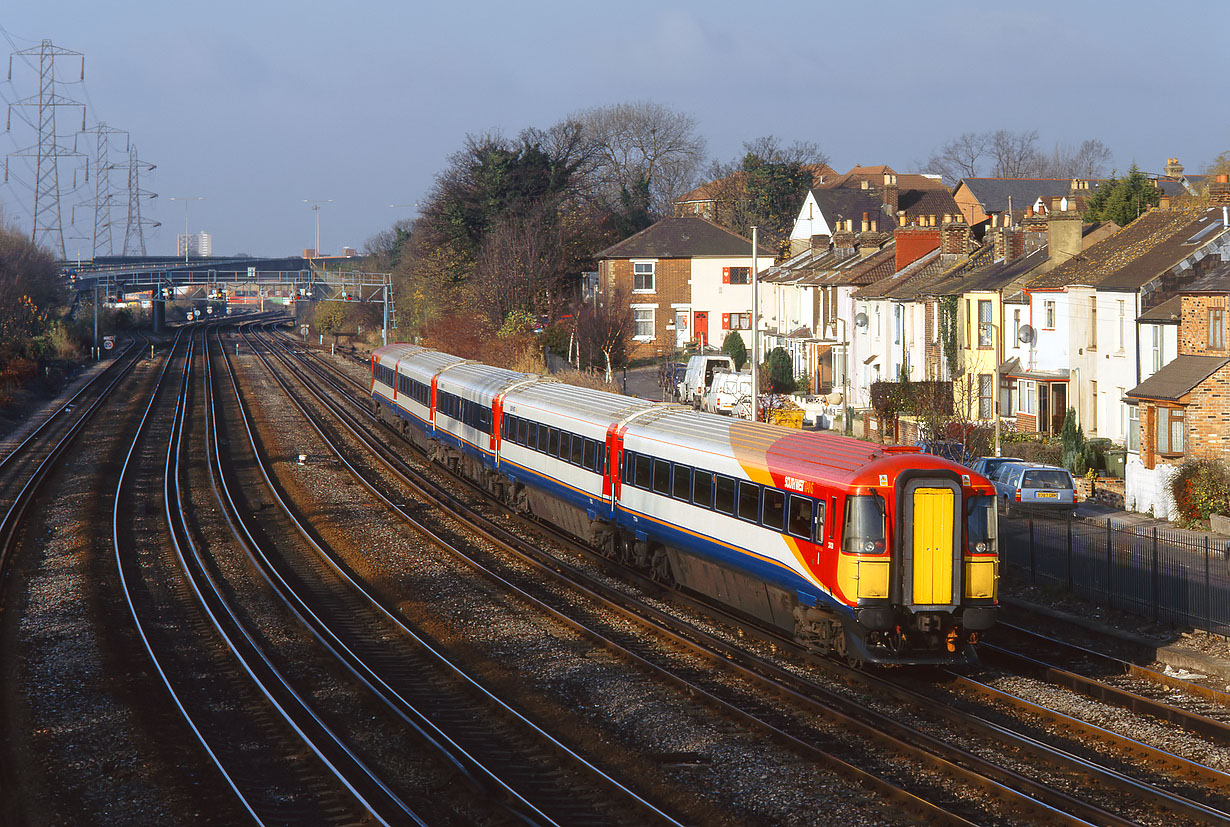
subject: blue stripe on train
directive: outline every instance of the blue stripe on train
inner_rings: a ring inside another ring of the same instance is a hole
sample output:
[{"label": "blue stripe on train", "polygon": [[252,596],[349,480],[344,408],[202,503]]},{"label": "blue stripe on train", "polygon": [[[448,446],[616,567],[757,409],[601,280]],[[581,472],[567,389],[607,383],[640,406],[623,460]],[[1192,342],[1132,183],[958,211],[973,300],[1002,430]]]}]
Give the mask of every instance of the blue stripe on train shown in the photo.
[{"label": "blue stripe on train", "polygon": [[[564,482],[501,456],[501,471],[512,479],[537,488],[578,508],[614,522],[630,533],[644,535],[656,542],[672,546],[701,558],[711,560],[791,592],[811,598],[819,605],[848,615],[851,610],[801,576],[779,563],[767,561],[739,548],[733,548],[715,538],[681,529],[658,518],[620,506],[612,516],[608,499],[591,496]],[[391,403],[399,414],[423,431],[480,458],[486,467],[494,467],[494,456],[444,430],[434,428],[427,421],[385,397],[380,397],[382,402]]]}]

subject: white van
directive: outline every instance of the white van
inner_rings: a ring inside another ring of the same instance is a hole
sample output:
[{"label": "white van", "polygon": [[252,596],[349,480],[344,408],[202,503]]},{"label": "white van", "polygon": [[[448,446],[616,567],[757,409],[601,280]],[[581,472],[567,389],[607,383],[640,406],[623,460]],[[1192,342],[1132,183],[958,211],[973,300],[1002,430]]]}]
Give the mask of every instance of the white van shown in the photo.
[{"label": "white van", "polygon": [[742,418],[750,419],[750,408],[752,396],[752,382],[750,370],[737,372],[717,370],[709,390],[705,397],[703,407],[708,412],[732,415]]},{"label": "white van", "polygon": [[688,362],[680,388],[680,403],[690,404],[696,409],[700,409],[704,397],[712,381],[714,373],[718,369],[734,370],[733,358],[725,354],[692,355]]}]

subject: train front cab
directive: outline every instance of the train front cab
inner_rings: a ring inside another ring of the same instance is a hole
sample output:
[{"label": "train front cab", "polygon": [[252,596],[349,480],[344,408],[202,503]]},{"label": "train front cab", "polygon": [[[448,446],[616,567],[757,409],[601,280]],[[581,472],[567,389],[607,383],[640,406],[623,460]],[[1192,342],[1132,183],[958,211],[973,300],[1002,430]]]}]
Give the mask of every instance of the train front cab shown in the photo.
[{"label": "train front cab", "polygon": [[847,630],[847,644],[853,658],[875,662],[939,663],[974,659],[971,646],[980,632],[994,623],[998,574],[997,526],[994,498],[988,486],[970,486],[969,475],[945,469],[931,468],[902,471],[892,486],[860,487],[846,498],[841,570],[855,597],[854,622]]}]

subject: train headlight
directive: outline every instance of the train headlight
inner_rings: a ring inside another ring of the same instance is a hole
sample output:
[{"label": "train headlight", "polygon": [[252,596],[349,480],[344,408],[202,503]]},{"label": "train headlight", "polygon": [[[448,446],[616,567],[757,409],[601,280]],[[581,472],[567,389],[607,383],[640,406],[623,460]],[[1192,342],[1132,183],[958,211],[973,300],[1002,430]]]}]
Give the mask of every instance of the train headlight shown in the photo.
[{"label": "train headlight", "polygon": [[975,552],[981,554],[989,553],[992,549],[991,545],[988,541],[984,540],[976,543],[974,549]]},{"label": "train headlight", "polygon": [[872,540],[865,540],[860,546],[860,552],[869,554],[872,553],[876,550],[876,543]]}]

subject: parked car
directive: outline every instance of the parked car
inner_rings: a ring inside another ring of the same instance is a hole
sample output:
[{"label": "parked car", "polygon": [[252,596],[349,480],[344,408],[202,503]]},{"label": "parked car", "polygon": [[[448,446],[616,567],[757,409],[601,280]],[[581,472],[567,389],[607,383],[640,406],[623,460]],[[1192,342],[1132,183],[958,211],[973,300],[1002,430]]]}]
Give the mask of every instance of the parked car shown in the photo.
[{"label": "parked car", "polygon": [[973,461],[973,457],[967,451],[963,443],[956,441],[934,440],[919,441],[917,445],[923,449],[924,453],[935,455],[962,464],[968,465]]},{"label": "parked car", "polygon": [[992,481],[996,490],[997,500],[1008,517],[1024,511],[1047,512],[1058,514],[1075,514],[1075,484],[1071,473],[1060,467],[1030,463],[1010,463],[1001,466]]},{"label": "parked car", "polygon": [[701,407],[708,412],[726,414],[750,419],[752,388],[750,371],[736,371],[716,370],[708,392],[704,397]]},{"label": "parked car", "polygon": [[705,394],[710,386],[715,371],[720,369],[734,370],[734,360],[727,354],[698,354],[689,358],[679,393],[679,401],[684,404],[690,404],[696,409],[700,409]]},{"label": "parked car", "polygon": [[971,467],[973,471],[991,480],[998,469],[1003,465],[1010,463],[1021,463],[1025,462],[1023,459],[1014,457],[982,457],[974,462]]}]

